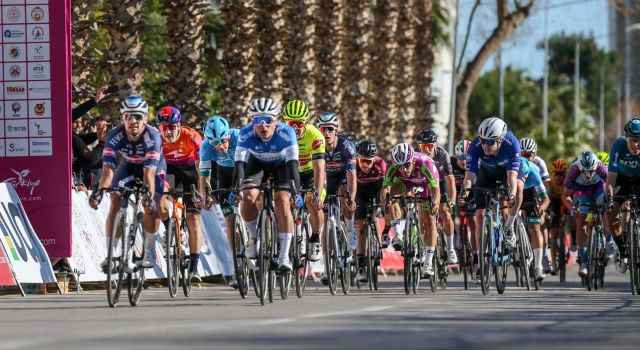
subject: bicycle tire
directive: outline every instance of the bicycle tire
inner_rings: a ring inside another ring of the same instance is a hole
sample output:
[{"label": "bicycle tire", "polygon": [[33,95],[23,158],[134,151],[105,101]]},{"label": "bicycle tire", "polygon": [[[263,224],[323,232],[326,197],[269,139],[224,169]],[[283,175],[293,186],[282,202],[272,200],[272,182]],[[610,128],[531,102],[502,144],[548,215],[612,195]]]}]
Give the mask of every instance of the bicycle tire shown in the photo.
[{"label": "bicycle tire", "polygon": [[403,241],[403,278],[405,294],[408,295],[410,294],[412,287],[412,273],[413,275],[412,266],[412,262],[414,254],[412,242],[413,240],[413,221],[408,219],[407,226],[405,229],[405,238]]},{"label": "bicycle tire", "polygon": [[352,281],[352,262],[347,259],[350,249],[347,236],[346,230],[344,224],[340,220],[339,225],[340,229],[337,231],[338,239],[337,238],[338,246],[338,252],[340,252],[340,266],[338,270],[338,274],[340,279],[342,292],[343,291],[344,296],[349,294]]},{"label": "bicycle tire", "polygon": [[494,266],[494,276],[496,287],[498,294],[503,294],[506,288],[505,284],[507,271],[507,260],[503,259],[503,255],[505,251],[505,242],[501,237],[499,242],[497,242],[496,253],[498,257],[498,266]]},{"label": "bicycle tire", "polygon": [[446,290],[447,285],[448,273],[448,247],[446,246],[446,242],[444,232],[441,226],[438,224],[437,229],[438,234],[437,239],[436,253],[437,273],[434,269],[434,273],[438,278],[442,290]]},{"label": "bicycle tire", "polygon": [[637,218],[632,217],[630,220],[630,227],[628,232],[631,236],[629,254],[628,254],[630,263],[633,267],[633,277],[634,285],[632,285],[632,289],[635,288],[635,294],[640,295],[640,228],[638,225]]},{"label": "bicycle tire", "polygon": [[[114,219],[109,242],[108,259],[109,265],[107,268],[107,297],[109,306],[114,308],[117,304],[121,293],[124,276],[124,264],[125,260],[124,255],[125,249],[125,241],[126,221],[125,223],[126,216],[121,209],[116,214]],[[120,245],[120,257],[115,257],[116,246],[119,241]],[[117,234],[119,229],[121,239],[118,241]],[[117,277],[113,275],[117,273]]]},{"label": "bicycle tire", "polygon": [[365,260],[365,264],[364,268],[366,272],[367,282],[370,291],[374,290],[373,289],[373,275],[375,267],[374,239],[371,225],[366,225],[364,237],[365,237],[365,252],[364,256]]},{"label": "bicycle tire", "polygon": [[520,275],[522,279],[522,287],[525,287],[529,292],[531,289],[531,274],[530,261],[532,252],[528,235],[525,227],[523,223],[519,222],[517,226],[518,233],[519,244],[517,245],[519,249],[520,270]]},{"label": "bicycle tire", "polygon": [[165,255],[167,267],[167,285],[171,298],[175,298],[177,295],[180,277],[179,264],[180,266],[179,254],[179,245],[177,235],[175,218],[171,217],[165,231],[165,236],[166,248]]},{"label": "bicycle tire", "polygon": [[188,248],[188,231],[186,228],[184,223],[181,223],[180,231],[181,249],[182,254],[181,263],[181,273],[182,285],[183,293],[185,297],[190,297],[192,285],[189,275],[191,262],[190,261],[190,256],[187,252]]},{"label": "bicycle tire", "polygon": [[[424,242],[423,235],[420,233],[418,233],[416,239],[415,254],[415,258],[411,260],[412,262],[412,289],[414,294],[416,295],[419,293],[420,283],[422,276],[423,263],[425,255]],[[414,221],[414,227],[418,227],[417,221]]]},{"label": "bicycle tire", "polygon": [[481,254],[478,258],[479,262],[480,274],[480,280],[481,288],[483,295],[488,295],[490,288],[490,281],[491,251],[491,241],[493,236],[492,232],[493,230],[491,220],[488,220],[486,216],[482,220],[481,246]]},{"label": "bicycle tire", "polygon": [[561,283],[566,283],[566,264],[569,257],[570,256],[567,250],[566,236],[563,230],[559,230],[558,235],[558,240],[557,257],[558,261],[557,262],[559,279]]},{"label": "bicycle tire", "polygon": [[459,239],[460,239],[459,262],[460,269],[463,275],[463,285],[465,290],[468,290],[468,279],[470,272],[470,267],[468,266],[469,260],[468,254],[471,252],[468,246],[468,235],[467,228],[466,224],[460,224],[459,231],[460,232]]},{"label": "bicycle tire", "polygon": [[437,291],[437,285],[438,281],[437,278],[439,272],[438,271],[437,256],[437,252],[434,252],[433,258],[432,259],[433,275],[429,276],[430,288],[433,294]]},{"label": "bicycle tire", "polygon": [[234,271],[239,293],[242,299],[246,299],[248,292],[248,266],[244,248],[248,243],[244,241],[245,235],[244,228],[239,215],[234,215],[233,220],[233,228],[231,242],[230,242],[234,268]]},{"label": "bicycle tire", "polygon": [[373,289],[377,291],[378,289],[378,267],[380,266],[383,256],[381,245],[377,234],[377,230],[373,230],[376,234],[373,236],[374,240],[374,248],[373,252],[374,256],[374,262],[373,267],[374,265],[372,276]]},{"label": "bicycle tire", "polygon": [[[145,249],[145,234],[142,228],[142,223],[137,221],[130,226],[129,241],[129,247],[132,251],[132,258],[134,262],[138,262],[142,260]],[[145,268],[136,268],[135,270],[129,273],[127,277],[128,281],[128,298],[131,306],[135,306],[139,303],[145,279]],[[153,244],[155,245],[155,240]]]},{"label": "bicycle tire", "polygon": [[296,239],[297,263],[296,261],[295,282],[296,294],[298,298],[302,298],[306,287],[309,262],[307,252],[309,245],[309,234],[311,231],[310,225],[307,214],[303,214],[302,222]]},{"label": "bicycle tire", "polygon": [[595,226],[591,228],[589,236],[588,259],[588,271],[586,285],[588,292],[595,288],[594,283],[596,279],[596,238],[596,234],[595,230],[596,230]]},{"label": "bicycle tire", "polygon": [[328,286],[331,295],[335,295],[337,288],[337,252],[335,240],[336,240],[336,229],[334,220],[332,219],[327,221],[325,233],[324,237],[325,243],[323,247],[323,253],[325,261],[325,274],[328,280]]},{"label": "bicycle tire", "polygon": [[[277,278],[279,286],[281,299],[286,300],[289,296],[292,279],[293,269],[283,273],[282,272],[278,272]],[[292,254],[295,248],[293,247],[294,243],[294,238],[291,241],[291,246],[289,252],[290,261],[294,261],[293,260]]]},{"label": "bicycle tire", "polygon": [[267,254],[269,258],[267,268],[268,277],[267,281],[268,285],[268,297],[269,303],[273,303],[274,299],[274,291],[277,281],[277,265],[276,261],[277,257],[279,242],[278,236],[276,232],[275,221],[272,215],[274,213],[268,210],[267,221],[268,219],[267,226],[269,229],[267,236],[267,242],[269,242],[267,248]]},{"label": "bicycle tire", "polygon": [[257,235],[258,264],[258,277],[257,275],[259,290],[258,297],[260,301],[260,304],[264,306],[266,302],[267,286],[268,264],[270,263],[267,250],[266,225],[265,221],[266,219],[266,209],[263,209],[260,214],[260,221],[259,231]]}]

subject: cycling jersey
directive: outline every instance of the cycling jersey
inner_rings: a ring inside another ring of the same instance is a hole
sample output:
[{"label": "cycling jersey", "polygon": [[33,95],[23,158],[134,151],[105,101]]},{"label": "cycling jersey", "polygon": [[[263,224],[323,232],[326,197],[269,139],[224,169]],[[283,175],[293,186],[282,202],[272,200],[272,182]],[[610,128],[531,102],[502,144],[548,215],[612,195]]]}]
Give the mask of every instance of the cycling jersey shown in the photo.
[{"label": "cycling jersey", "polygon": [[451,161],[449,153],[445,149],[441,147],[437,146],[435,150],[435,154],[432,158],[434,162],[440,178],[440,182],[443,183],[445,180],[445,176],[453,174],[453,170]]},{"label": "cycling jersey", "polygon": [[327,192],[330,194],[334,194],[341,185],[346,184],[346,173],[349,171],[356,171],[356,154],[354,145],[349,139],[342,135],[339,135],[336,141],[336,146],[333,152],[327,151],[325,155],[326,157],[327,181]]},{"label": "cycling jersey", "polygon": [[594,175],[589,180],[581,172],[577,161],[569,166],[566,177],[564,186],[569,189],[573,191],[583,190],[589,187],[599,185],[597,184],[605,183],[607,174],[607,169],[604,164],[599,161]]},{"label": "cycling jersey", "polygon": [[414,162],[414,170],[409,176],[405,176],[399,171],[399,167],[395,164],[391,165],[387,171],[383,184],[384,188],[397,183],[401,184],[406,190],[415,187],[422,187],[426,189],[423,191],[421,197],[425,198],[429,196],[429,193],[426,188],[432,189],[437,187],[439,182],[439,174],[432,159],[426,155],[416,151],[413,158]]},{"label": "cycling jersey", "polygon": [[477,174],[479,169],[479,159],[481,162],[481,166],[493,172],[505,169],[507,170],[518,171],[521,163],[520,161],[521,153],[519,141],[511,131],[508,130],[496,155],[486,155],[482,149],[482,146],[480,137],[476,137],[472,142],[468,150],[466,170],[470,171]]},{"label": "cycling jersey", "polygon": [[146,168],[152,167],[157,168],[161,166],[163,170],[166,165],[161,149],[162,145],[160,132],[155,128],[145,123],[145,129],[141,137],[135,142],[129,140],[125,131],[124,125],[120,125],[113,129],[107,136],[105,140],[105,146],[102,159],[103,163],[115,168],[116,166],[116,154],[119,152],[122,156],[123,162],[129,164]]},{"label": "cycling jersey", "polygon": [[540,175],[540,170],[537,165],[533,163],[522,157],[521,162],[520,173],[522,173],[522,178],[524,182],[524,190],[534,189],[538,195],[542,197],[546,196],[546,189],[543,183],[542,179]]},{"label": "cycling jersey", "polygon": [[465,169],[458,166],[457,159],[454,157],[450,157],[450,161],[452,166],[452,172],[454,176],[455,180],[456,187],[458,191],[460,190],[463,183],[464,178],[466,170]]},{"label": "cycling jersey", "polygon": [[304,134],[297,140],[299,152],[299,171],[302,172],[309,171],[313,169],[312,161],[318,159],[325,159],[325,140],[323,135],[314,125],[306,125]]},{"label": "cycling jersey", "polygon": [[226,153],[223,154],[219,152],[208,142],[202,142],[200,149],[200,169],[213,169],[212,162],[214,162],[223,167],[234,167],[234,155],[235,155],[239,131],[238,129],[230,129],[229,134],[229,147]]},{"label": "cycling jersey", "polygon": [[384,180],[387,168],[386,162],[380,157],[376,156],[374,159],[374,163],[368,174],[366,173],[359,168],[361,167],[357,167],[357,180],[358,184],[369,184],[378,182]]},{"label": "cycling jersey", "polygon": [[612,146],[610,152],[610,161],[608,167],[609,171],[622,174],[629,176],[640,176],[640,156],[632,155],[627,146],[627,142],[625,137],[619,137]]},{"label": "cycling jersey", "polygon": [[552,199],[561,199],[563,189],[564,185],[564,177],[563,180],[559,181],[556,180],[556,176],[552,176],[551,179],[550,194]]},{"label": "cycling jersey", "polygon": [[547,168],[546,163],[541,157],[537,156],[536,156],[532,162],[534,164],[538,167],[539,171],[539,174],[543,182],[549,180],[550,180],[550,175]]},{"label": "cycling jersey", "polygon": [[277,164],[299,159],[297,140],[294,130],[282,122],[277,122],[274,133],[269,140],[262,140],[256,133],[252,124],[246,126],[240,130],[234,158],[236,162],[248,162],[250,156],[263,163],[272,164]]},{"label": "cycling jersey", "polygon": [[168,165],[180,169],[185,169],[194,168],[197,161],[199,161],[200,146],[202,142],[202,138],[198,132],[191,128],[186,126],[180,126],[179,137],[175,142],[170,143],[163,139],[162,151]]}]

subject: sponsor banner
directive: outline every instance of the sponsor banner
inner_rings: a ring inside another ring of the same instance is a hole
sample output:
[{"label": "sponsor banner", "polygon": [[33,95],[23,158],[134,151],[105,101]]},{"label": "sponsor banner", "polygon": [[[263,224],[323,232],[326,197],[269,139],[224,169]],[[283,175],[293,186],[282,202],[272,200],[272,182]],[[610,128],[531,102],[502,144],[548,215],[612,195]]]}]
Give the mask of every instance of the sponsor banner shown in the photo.
[{"label": "sponsor banner", "polygon": [[2,183],[0,186],[0,240],[6,249],[7,257],[16,275],[16,280],[21,283],[51,283],[56,281],[47,253],[44,247],[33,228],[27,216],[16,192],[10,184]]},{"label": "sponsor banner", "polygon": [[4,247],[0,241],[0,286],[16,286],[16,282],[13,276],[13,273],[9,264],[9,261],[6,256]]},{"label": "sponsor banner", "polygon": [[[18,138],[14,139],[5,139],[5,157],[23,157],[28,156],[28,138]],[[30,183],[40,183],[40,180],[31,180],[13,177],[3,179],[3,181],[10,182],[15,185],[21,188],[23,184]],[[28,168],[18,172],[12,169],[9,169],[17,173],[31,172]],[[24,196],[20,198],[26,201],[30,200],[28,196]],[[7,123],[8,121],[4,121]]]},{"label": "sponsor banner", "polygon": [[[109,196],[105,196],[97,211],[88,206],[88,197],[86,193],[72,191],[72,200],[73,254],[68,260],[72,269],[82,272],[81,281],[106,281],[106,276],[100,269],[100,264],[107,256],[105,233],[105,224],[110,204]],[[205,276],[221,274],[229,275],[233,274],[233,266],[226,239],[226,235],[219,224],[217,214],[214,212],[202,211],[202,219],[203,243],[201,249],[201,256],[199,270],[200,276]],[[163,244],[165,230],[163,225],[161,225],[160,233],[157,237],[156,246],[156,268],[147,270],[146,277],[150,279],[157,278],[166,278],[166,265]],[[128,215],[134,214],[132,208]]]},{"label": "sponsor banner", "polygon": [[26,120],[28,109],[27,100],[19,100],[17,101],[5,101],[4,107],[5,113],[5,118],[10,119],[22,119]]},{"label": "sponsor banner", "polygon": [[51,118],[51,100],[29,100],[28,115],[31,118]]},{"label": "sponsor banner", "polygon": [[27,54],[26,51],[26,44],[22,43],[18,43],[14,44],[7,44],[3,46],[3,58],[5,63],[10,62],[22,62],[26,61]]}]

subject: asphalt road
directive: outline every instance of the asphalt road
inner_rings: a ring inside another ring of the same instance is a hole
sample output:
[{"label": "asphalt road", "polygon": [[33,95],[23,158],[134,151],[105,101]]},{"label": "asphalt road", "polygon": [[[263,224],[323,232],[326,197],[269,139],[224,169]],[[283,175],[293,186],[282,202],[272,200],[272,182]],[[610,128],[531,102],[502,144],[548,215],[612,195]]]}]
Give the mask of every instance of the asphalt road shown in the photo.
[{"label": "asphalt road", "polygon": [[297,299],[294,294],[285,302],[278,298],[273,304],[261,306],[253,294],[241,300],[236,291],[223,285],[206,285],[194,290],[191,297],[171,299],[166,288],[155,287],[145,290],[139,307],[130,307],[125,299],[114,309],[108,308],[105,291],[92,291],[87,294],[8,296],[0,296],[0,349],[184,349],[507,349],[640,349],[640,296],[631,296],[627,274],[619,274],[610,267],[607,272],[605,289],[590,293],[580,285],[573,269],[567,284],[559,284],[557,277],[549,277],[543,284],[543,290],[527,292],[510,283],[504,295],[498,295],[494,288],[488,296],[483,296],[477,285],[465,292],[459,276],[453,276],[447,289],[434,294],[424,288],[420,295],[404,295],[400,277],[381,278],[381,288],[376,292],[353,290],[351,294],[331,296],[326,288],[318,283],[310,283],[303,299]]}]

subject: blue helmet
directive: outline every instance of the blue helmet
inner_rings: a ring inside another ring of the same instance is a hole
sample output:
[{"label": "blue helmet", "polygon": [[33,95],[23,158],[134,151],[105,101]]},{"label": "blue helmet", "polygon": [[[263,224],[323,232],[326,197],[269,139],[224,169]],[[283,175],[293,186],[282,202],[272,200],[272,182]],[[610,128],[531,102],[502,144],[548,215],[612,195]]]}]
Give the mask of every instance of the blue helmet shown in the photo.
[{"label": "blue helmet", "polygon": [[599,161],[595,153],[591,151],[585,151],[581,153],[580,154],[578,158],[578,164],[581,171],[594,171],[597,167]]},{"label": "blue helmet", "polygon": [[633,118],[632,118],[626,123],[624,127],[625,135],[629,137],[640,137],[640,118],[636,117],[635,117]]},{"label": "blue helmet", "polygon": [[133,95],[128,97],[121,103],[120,112],[121,114],[128,113],[139,113],[147,115],[148,111],[148,105],[146,101],[140,96]]},{"label": "blue helmet", "polygon": [[203,129],[205,138],[210,142],[216,142],[221,140],[229,135],[229,125],[227,121],[223,118],[219,116],[211,116],[205,123]]}]

